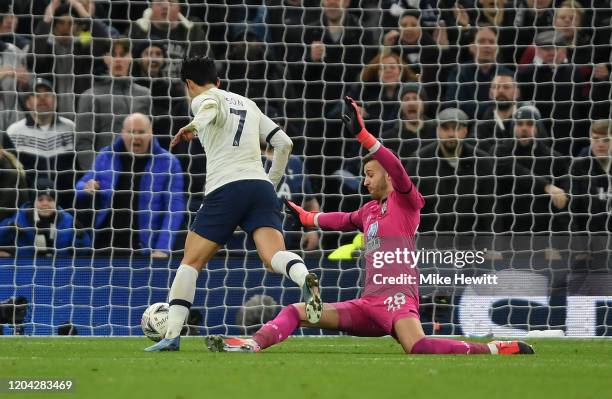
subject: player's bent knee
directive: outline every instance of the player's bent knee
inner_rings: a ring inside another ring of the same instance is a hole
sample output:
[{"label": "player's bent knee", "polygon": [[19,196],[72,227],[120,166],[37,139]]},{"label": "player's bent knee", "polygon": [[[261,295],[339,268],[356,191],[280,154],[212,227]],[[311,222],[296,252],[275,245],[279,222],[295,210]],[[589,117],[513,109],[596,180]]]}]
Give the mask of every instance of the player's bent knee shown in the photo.
[{"label": "player's bent knee", "polygon": [[257,248],[258,253],[267,270],[272,271],[272,259],[275,254],[280,251],[284,251],[285,249],[284,239],[280,231],[270,227],[260,227],[253,232],[253,239]]}]

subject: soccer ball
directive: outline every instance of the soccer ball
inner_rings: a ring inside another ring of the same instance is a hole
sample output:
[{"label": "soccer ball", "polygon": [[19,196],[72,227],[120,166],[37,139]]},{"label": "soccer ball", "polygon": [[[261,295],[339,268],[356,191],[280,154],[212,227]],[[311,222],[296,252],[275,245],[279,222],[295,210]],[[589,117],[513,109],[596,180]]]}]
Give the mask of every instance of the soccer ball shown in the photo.
[{"label": "soccer ball", "polygon": [[169,305],[168,303],[159,302],[151,305],[144,311],[141,320],[141,327],[145,336],[154,341],[160,341],[165,336],[167,328]]}]

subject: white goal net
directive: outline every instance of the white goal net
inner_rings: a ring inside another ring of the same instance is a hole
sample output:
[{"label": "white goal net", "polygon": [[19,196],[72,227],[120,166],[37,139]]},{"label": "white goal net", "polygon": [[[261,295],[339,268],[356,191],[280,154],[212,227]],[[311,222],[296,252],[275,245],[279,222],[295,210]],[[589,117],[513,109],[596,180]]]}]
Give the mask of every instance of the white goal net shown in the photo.
[{"label": "white goal net", "polygon": [[[206,158],[199,142],[183,143],[169,152],[170,138],[191,119],[190,106],[179,74],[182,58],[205,54],[216,59],[222,88],[249,97],[294,140],[294,149],[278,194],[311,210],[353,212],[369,200],[362,178],[364,152],[342,126],[343,96],[358,100],[369,130],[399,157],[424,198],[416,249],[440,253],[430,262],[421,262],[420,314],[427,334],[524,335],[533,330],[561,330],[568,336],[612,336],[612,222],[611,5],[609,0],[248,0],[214,1],[2,0],[0,12],[0,334],[140,335],[140,316],[149,304],[166,301],[173,274],[180,262],[186,233],[203,199]],[[288,280],[265,272],[250,240],[239,229],[201,275],[187,333],[248,333],[274,315],[279,307],[300,301],[300,289]],[[287,247],[303,255],[309,268],[321,276],[324,302],[334,302],[358,298],[364,272],[360,261],[363,251],[357,233],[302,231],[288,218],[284,224]],[[134,135],[123,133],[125,117],[138,112],[148,117]],[[262,162],[269,165],[271,154],[263,143]],[[481,251],[484,258],[478,263],[465,253]],[[487,275],[497,277],[499,285],[486,284]],[[304,330],[304,334],[327,334],[321,330]],[[456,280],[456,275],[484,280]]]}]

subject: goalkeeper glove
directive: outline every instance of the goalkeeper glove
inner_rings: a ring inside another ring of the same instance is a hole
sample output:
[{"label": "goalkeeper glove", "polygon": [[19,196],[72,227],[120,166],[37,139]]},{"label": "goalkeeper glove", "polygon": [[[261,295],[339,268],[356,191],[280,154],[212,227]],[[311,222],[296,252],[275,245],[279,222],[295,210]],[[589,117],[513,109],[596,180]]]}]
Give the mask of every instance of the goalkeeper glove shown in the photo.
[{"label": "goalkeeper glove", "polygon": [[315,212],[307,211],[302,208],[291,201],[284,198],[283,200],[287,208],[287,210],[300,225],[304,228],[311,228],[316,227],[315,220],[315,216],[320,212]]},{"label": "goalkeeper glove", "polygon": [[342,117],[343,122],[351,134],[355,135],[360,144],[369,151],[377,143],[377,139],[366,129],[364,123],[360,110],[356,102],[352,98],[347,96],[345,99],[346,107],[345,112]]}]

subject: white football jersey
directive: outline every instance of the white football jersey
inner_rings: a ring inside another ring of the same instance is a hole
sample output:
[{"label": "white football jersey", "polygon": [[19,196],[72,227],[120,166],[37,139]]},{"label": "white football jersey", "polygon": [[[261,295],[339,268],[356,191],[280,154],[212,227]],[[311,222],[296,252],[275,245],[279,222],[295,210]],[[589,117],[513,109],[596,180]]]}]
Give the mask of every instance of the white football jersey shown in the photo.
[{"label": "white football jersey", "polygon": [[[239,180],[257,179],[270,181],[263,167],[261,159],[260,140],[265,140],[274,132],[280,129],[271,119],[264,115],[254,102],[240,95],[216,88],[212,88],[192,99],[191,110],[196,117],[199,112],[211,112],[211,109],[216,111],[209,123],[199,129],[197,133],[206,154],[206,165],[207,171],[205,189],[205,195],[228,183]],[[206,109],[205,103],[211,104],[213,100],[218,106]]]}]

